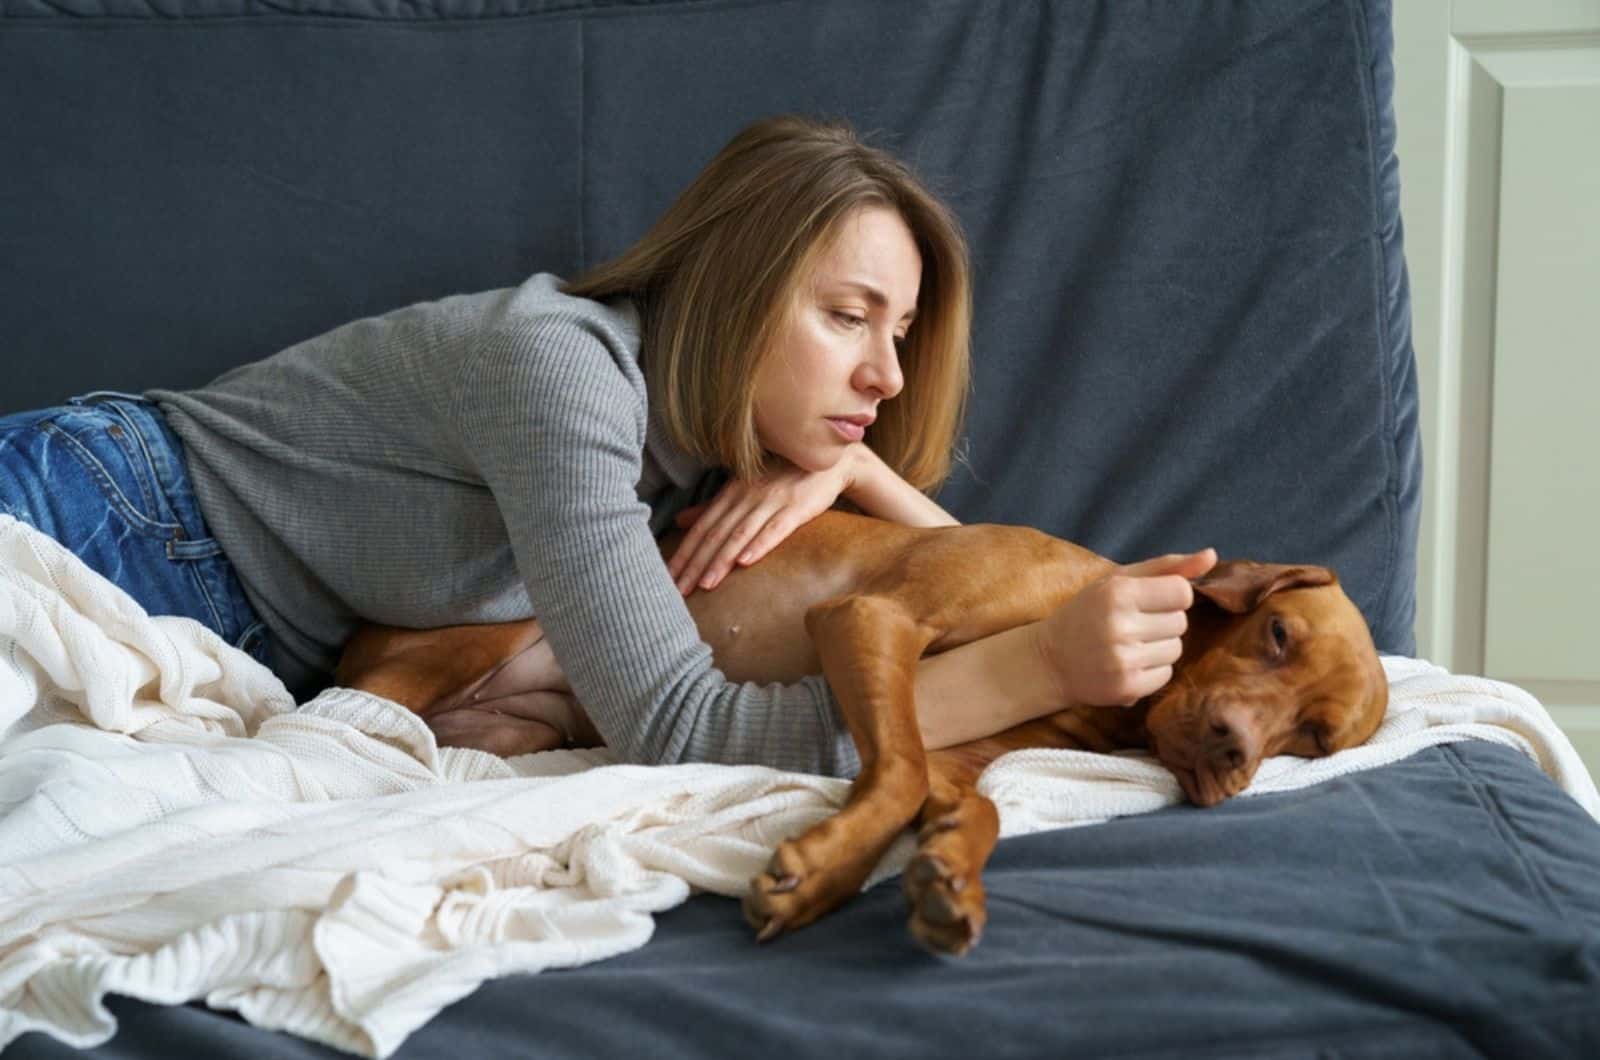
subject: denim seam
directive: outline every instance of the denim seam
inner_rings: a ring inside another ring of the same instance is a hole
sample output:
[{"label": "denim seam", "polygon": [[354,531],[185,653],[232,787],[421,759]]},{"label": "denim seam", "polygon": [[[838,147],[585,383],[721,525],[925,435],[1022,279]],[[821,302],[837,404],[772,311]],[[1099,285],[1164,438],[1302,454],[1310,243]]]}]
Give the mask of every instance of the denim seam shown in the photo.
[{"label": "denim seam", "polygon": [[[182,490],[175,484],[184,473],[182,466],[170,458],[166,449],[151,449],[147,430],[161,432],[164,425],[153,406],[148,414],[154,422],[141,421],[126,405],[130,402],[143,402],[141,398],[117,398],[93,403],[103,406],[120,419],[137,442],[139,452],[127,454],[131,462],[137,462],[141,453],[149,482],[135,472],[142,490],[150,490],[146,497],[150,508],[171,516],[176,530],[166,545],[167,557],[174,561],[206,559],[223,553],[222,547],[210,534],[196,503],[181,504]],[[193,525],[192,529],[185,526],[186,515]]]},{"label": "denim seam", "polygon": [[213,627],[220,637],[227,641],[226,631],[227,626],[224,622],[202,571],[198,563],[189,563],[187,566],[200,592],[213,619]]},{"label": "denim seam", "polygon": [[107,443],[117,450],[128,465],[132,479],[136,485],[142,502],[142,511],[161,513],[160,504],[146,475],[142,474],[138,465],[141,452],[127,441],[128,429],[125,424],[117,422],[106,424],[96,422],[88,426],[84,433],[94,432],[103,433],[106,437]]},{"label": "denim seam", "polygon": [[171,502],[162,486],[160,470],[139,426],[117,401],[105,402],[106,407],[122,422],[124,429],[133,439],[143,457],[145,466],[150,474],[148,485],[140,478],[141,489],[149,489],[152,495],[146,498],[153,511],[163,505],[181,527],[181,514]]},{"label": "denim seam", "polygon": [[[68,432],[59,427],[55,422],[47,420],[38,425],[39,430],[60,439],[85,468],[115,509],[137,527],[162,532],[167,536],[180,529],[179,524],[153,520],[137,510],[122,491],[101,461],[85,446]],[[163,536],[160,534],[152,534],[148,536]]]},{"label": "denim seam", "polygon": [[[82,416],[113,416],[115,421],[103,429],[97,424],[90,429],[102,430],[127,462],[132,476],[138,487],[145,510],[161,515],[172,515],[175,526],[181,526],[177,512],[167,500],[160,488],[159,473],[139,426],[115,400],[94,400],[101,392],[96,392],[72,403]],[[161,519],[151,520],[147,518],[147,522],[162,523]],[[104,470],[105,463],[95,458]],[[55,423],[54,418],[42,422]]]}]

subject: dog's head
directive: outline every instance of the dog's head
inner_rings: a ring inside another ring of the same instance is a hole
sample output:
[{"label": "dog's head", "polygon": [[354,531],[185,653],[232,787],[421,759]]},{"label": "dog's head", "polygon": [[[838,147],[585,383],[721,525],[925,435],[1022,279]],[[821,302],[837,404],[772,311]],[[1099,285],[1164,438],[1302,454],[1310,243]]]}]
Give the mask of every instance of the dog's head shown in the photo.
[{"label": "dog's head", "polygon": [[1280,753],[1318,758],[1365,742],[1380,725],[1387,705],[1388,687],[1367,623],[1327,567],[1224,561],[1194,583],[1195,601],[1189,612],[1182,659],[1175,665],[1173,680],[1149,700],[1146,724],[1153,752],[1175,773],[1191,802],[1211,807],[1247,787],[1263,759]]}]

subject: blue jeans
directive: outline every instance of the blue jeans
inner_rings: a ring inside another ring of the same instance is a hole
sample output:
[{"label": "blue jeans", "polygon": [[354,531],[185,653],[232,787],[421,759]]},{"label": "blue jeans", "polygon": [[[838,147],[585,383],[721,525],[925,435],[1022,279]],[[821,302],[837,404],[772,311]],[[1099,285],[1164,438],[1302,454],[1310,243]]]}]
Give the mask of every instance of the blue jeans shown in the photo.
[{"label": "blue jeans", "polygon": [[244,594],[232,564],[207,528],[190,481],[181,443],[155,404],[135,395],[99,391],[71,399],[67,405],[0,416],[0,509],[56,539],[97,572],[124,590],[152,615],[182,615],[201,622],[227,641],[267,665],[268,648],[265,628]]}]

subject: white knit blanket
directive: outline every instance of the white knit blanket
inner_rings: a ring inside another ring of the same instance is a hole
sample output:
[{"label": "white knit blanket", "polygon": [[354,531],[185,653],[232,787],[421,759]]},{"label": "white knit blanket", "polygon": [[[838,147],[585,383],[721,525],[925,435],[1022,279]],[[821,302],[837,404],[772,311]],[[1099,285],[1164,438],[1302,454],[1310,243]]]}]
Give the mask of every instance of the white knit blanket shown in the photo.
[{"label": "white knit blanket", "polygon": [[[108,991],[168,1004],[192,999],[359,1054],[385,1057],[434,1014],[490,977],[593,962],[644,945],[656,913],[682,903],[695,888],[736,897],[780,842],[841,806],[846,782],[752,767],[615,765],[603,752],[553,752],[505,761],[473,751],[437,748],[427,727],[389,700],[335,688],[297,708],[269,672],[191,620],[151,617],[50,539],[0,515],[0,1047],[33,1028],[83,1048],[111,1038],[116,1023],[101,1002]],[[1291,789],[1397,760],[1425,746],[1469,737],[1496,741],[1524,752],[1597,818],[1600,797],[1576,753],[1537,701],[1512,685],[1449,674],[1422,661],[1386,658],[1393,696],[1386,723],[1368,745],[1317,762],[1282,757],[1265,762],[1247,795]],[[1009,835],[1145,812],[1180,801],[1176,780],[1148,756],[1024,750],[999,760],[982,779]],[[897,872],[911,852],[906,838],[887,855],[873,883]]]}]

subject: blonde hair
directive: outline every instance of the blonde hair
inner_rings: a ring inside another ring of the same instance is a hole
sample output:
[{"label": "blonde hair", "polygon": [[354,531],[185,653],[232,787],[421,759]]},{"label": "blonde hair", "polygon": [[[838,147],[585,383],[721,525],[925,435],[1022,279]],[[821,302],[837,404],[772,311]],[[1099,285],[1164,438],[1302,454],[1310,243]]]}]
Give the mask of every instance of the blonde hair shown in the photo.
[{"label": "blonde hair", "polygon": [[736,478],[755,478],[767,465],[754,425],[754,386],[763,360],[774,354],[774,337],[841,222],[861,206],[885,206],[897,211],[910,230],[923,262],[916,315],[900,354],[904,386],[895,400],[884,401],[864,441],[907,482],[928,493],[945,481],[964,415],[970,374],[971,285],[966,244],[955,216],[898,159],[861,141],[847,124],[785,115],[762,120],[742,130],[719,152],[646,234],[619,256],[565,285],[564,293],[600,300],[627,295],[640,309],[644,368],[651,402],[673,442],[702,461],[726,466]]}]

